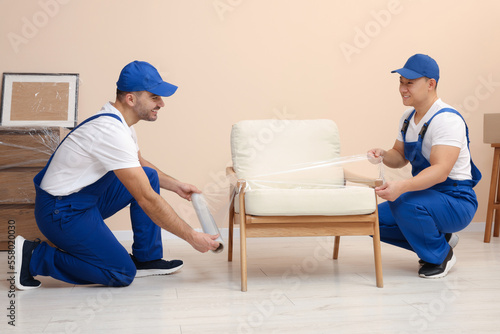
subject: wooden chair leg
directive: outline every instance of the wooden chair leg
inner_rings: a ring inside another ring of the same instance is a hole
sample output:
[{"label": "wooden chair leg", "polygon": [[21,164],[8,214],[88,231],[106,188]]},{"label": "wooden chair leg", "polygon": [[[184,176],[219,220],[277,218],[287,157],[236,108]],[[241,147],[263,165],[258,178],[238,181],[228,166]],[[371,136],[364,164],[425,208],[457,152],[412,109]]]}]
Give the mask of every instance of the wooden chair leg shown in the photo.
[{"label": "wooden chair leg", "polygon": [[246,243],[246,223],[245,204],[244,195],[245,185],[244,181],[239,187],[240,191],[239,192],[239,206],[240,210],[239,214],[240,220],[240,254],[241,276],[241,291],[246,292],[247,290],[247,266]]},{"label": "wooden chair leg", "polygon": [[[245,223],[243,222],[244,223],[240,223],[240,252],[241,274],[241,291],[246,292],[247,290],[247,266],[246,243],[246,234]],[[245,216],[239,215],[243,218],[239,221],[245,220]]]},{"label": "wooden chair leg", "polygon": [[498,184],[499,172],[500,148],[495,148],[493,162],[491,179],[490,186],[488,203],[485,229],[484,240],[485,243],[489,243],[491,238],[493,218],[495,210],[495,204],[496,200],[495,195],[498,194],[497,188]]},{"label": "wooden chair leg", "polygon": [[499,237],[500,235],[500,214],[498,211],[498,209],[495,209],[495,216],[493,232],[493,236],[495,237]]},{"label": "wooden chair leg", "polygon": [[491,240],[491,235],[493,216],[493,208],[490,208],[490,205],[492,204],[488,204],[487,214],[486,219],[485,229],[484,238],[484,243],[489,243]]},{"label": "wooden chair leg", "polygon": [[234,203],[232,197],[231,199],[231,203],[229,209],[229,215],[228,236],[228,261],[231,262],[233,257],[233,241],[234,221]]},{"label": "wooden chair leg", "polygon": [[380,236],[379,234],[377,239],[375,236],[373,237],[374,249],[375,266],[376,276],[376,283],[377,287],[382,288],[383,286],[383,275],[382,268],[381,251],[380,240]]},{"label": "wooden chair leg", "polygon": [[373,241],[374,255],[375,267],[376,279],[376,283],[377,287],[382,288],[383,286],[383,276],[382,265],[381,252],[379,223],[378,214],[378,208],[377,206],[376,215],[376,220],[374,228]]},{"label": "wooden chair leg", "polygon": [[333,258],[334,260],[338,259],[339,248],[340,240],[340,236],[335,236],[334,245],[333,254]]}]

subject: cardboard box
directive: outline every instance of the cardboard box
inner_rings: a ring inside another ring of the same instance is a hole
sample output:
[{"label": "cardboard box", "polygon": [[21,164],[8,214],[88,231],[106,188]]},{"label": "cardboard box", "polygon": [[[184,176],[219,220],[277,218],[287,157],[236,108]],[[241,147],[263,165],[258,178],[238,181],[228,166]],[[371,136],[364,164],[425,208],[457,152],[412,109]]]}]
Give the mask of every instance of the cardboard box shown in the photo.
[{"label": "cardboard box", "polygon": [[35,190],[32,178],[43,168],[60,141],[69,130],[55,127],[51,128],[33,127],[0,127],[0,250],[10,250],[13,246],[13,240],[18,234],[29,240],[37,238],[47,241],[38,228],[34,215],[35,203]]},{"label": "cardboard box", "polygon": [[491,144],[496,143],[500,143],[500,113],[492,113],[490,114],[484,114],[483,139],[484,143],[488,143]]}]

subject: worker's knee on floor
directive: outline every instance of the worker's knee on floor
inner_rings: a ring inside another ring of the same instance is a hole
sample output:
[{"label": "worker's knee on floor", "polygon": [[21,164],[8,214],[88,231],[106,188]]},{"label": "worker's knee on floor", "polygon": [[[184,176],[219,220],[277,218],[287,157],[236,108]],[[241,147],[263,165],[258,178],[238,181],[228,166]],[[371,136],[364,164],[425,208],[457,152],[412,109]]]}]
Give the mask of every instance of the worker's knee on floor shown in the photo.
[{"label": "worker's knee on floor", "polygon": [[133,281],[135,277],[135,274],[134,276],[124,275],[119,275],[121,276],[117,277],[113,280],[113,284],[110,286],[117,287],[126,287],[130,285]]},{"label": "worker's knee on floor", "polygon": [[111,278],[109,286],[118,287],[124,287],[130,285],[133,281],[136,275],[137,270],[135,265],[130,258],[130,261],[126,261],[122,268],[111,271]]},{"label": "worker's knee on floor", "polygon": [[125,287],[130,285],[133,281],[135,277],[136,273],[135,269],[133,272],[126,272],[128,273],[122,272],[118,273],[118,272],[114,273],[111,282],[110,286],[117,287]]}]

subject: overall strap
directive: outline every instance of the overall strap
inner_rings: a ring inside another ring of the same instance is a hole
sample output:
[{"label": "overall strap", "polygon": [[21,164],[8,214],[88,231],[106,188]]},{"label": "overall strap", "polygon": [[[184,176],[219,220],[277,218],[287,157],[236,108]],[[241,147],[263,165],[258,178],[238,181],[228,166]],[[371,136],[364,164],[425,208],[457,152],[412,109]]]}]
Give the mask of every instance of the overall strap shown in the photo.
[{"label": "overall strap", "polygon": [[415,113],[416,110],[414,108],[413,110],[407,118],[405,119],[401,129],[401,131],[403,138],[403,142],[406,142],[406,135],[409,124],[409,123],[411,119]]}]

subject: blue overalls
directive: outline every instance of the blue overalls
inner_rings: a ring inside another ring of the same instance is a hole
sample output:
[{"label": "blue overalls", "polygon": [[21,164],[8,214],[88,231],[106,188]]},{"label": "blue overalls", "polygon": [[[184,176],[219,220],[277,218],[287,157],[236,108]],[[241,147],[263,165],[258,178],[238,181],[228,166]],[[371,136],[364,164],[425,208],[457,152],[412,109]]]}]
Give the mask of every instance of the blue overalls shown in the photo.
[{"label": "blue overalls", "polygon": [[[445,237],[445,233],[453,233],[462,230],[471,222],[477,209],[478,204],[475,192],[472,188],[481,180],[481,173],[470,159],[472,180],[453,180],[449,178],[445,181],[425,190],[404,193],[393,202],[388,201],[380,204],[378,208],[379,214],[381,241],[414,251],[424,261],[435,264],[442,264],[450,249]],[[445,112],[452,112],[462,117],[457,111],[449,108],[445,108],[440,110],[424,124],[416,142],[406,142],[406,131],[409,123],[416,110],[411,113],[405,121],[402,130],[405,158],[412,164],[412,175],[415,176],[431,165],[422,154],[422,142],[429,124],[436,115]],[[467,125],[465,125],[468,145],[469,145],[469,138]]]},{"label": "blue overalls", "polygon": [[[132,248],[134,256],[140,261],[159,260],[163,255],[161,236],[161,230],[146,214],[111,170],[97,181],[68,196],[53,196],[40,188],[40,184],[51,161],[55,154],[54,152],[44,169],[34,177],[36,192],[35,217],[40,231],[58,248],[54,248],[43,242],[34,250],[30,264],[30,271],[33,276],[39,275],[52,277],[73,284],[100,284],[108,286],[127,286],[134,280],[136,268],[126,249],[121,245],[103,221],[129,204],[134,240]],[[154,190],[159,194],[160,190],[158,175],[155,169],[145,167],[144,169]],[[113,117],[121,121],[117,115],[105,113],[90,117],[74,129],[65,139],[82,125],[98,117]]]}]

